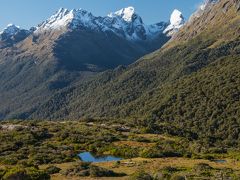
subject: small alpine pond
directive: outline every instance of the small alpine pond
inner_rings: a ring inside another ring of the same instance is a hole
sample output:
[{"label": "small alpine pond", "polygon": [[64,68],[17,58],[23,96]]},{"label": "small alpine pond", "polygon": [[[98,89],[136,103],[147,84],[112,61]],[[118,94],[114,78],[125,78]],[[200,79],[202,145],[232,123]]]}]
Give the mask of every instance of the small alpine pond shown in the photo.
[{"label": "small alpine pond", "polygon": [[93,153],[89,152],[83,152],[79,154],[78,153],[79,158],[84,162],[102,162],[117,161],[122,160],[122,158],[109,155],[97,156],[96,157]]}]

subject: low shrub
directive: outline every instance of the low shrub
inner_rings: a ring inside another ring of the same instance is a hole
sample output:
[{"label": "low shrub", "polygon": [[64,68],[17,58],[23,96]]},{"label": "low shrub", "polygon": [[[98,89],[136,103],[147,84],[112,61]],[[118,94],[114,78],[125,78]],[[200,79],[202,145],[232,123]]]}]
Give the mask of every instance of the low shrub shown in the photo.
[{"label": "low shrub", "polygon": [[15,168],[8,169],[5,174],[4,173],[3,179],[11,180],[18,179],[29,179],[29,176],[27,174],[25,169],[17,167],[13,167]]},{"label": "low shrub", "polygon": [[187,179],[183,176],[179,175],[173,175],[170,180],[184,180]]},{"label": "low shrub", "polygon": [[26,168],[16,166],[16,167],[11,168],[6,170],[6,171],[3,176],[2,179],[11,180],[18,180],[16,179],[23,180],[49,180],[50,178],[50,176],[44,171],[38,169],[34,167]]},{"label": "low shrub", "polygon": [[29,179],[30,180],[48,180],[50,179],[50,175],[46,172],[35,168],[33,167],[29,168],[27,168],[26,171],[27,175]]},{"label": "low shrub", "polygon": [[73,164],[70,168],[66,169],[68,170],[60,171],[60,173],[66,176],[80,176],[80,177],[84,176],[88,176],[90,175],[89,171],[90,165],[90,163],[83,162],[79,162],[75,164]]},{"label": "low shrub", "polygon": [[199,172],[204,171],[208,171],[213,169],[209,164],[205,163],[200,163],[196,164],[193,168],[193,170]]},{"label": "low shrub", "polygon": [[178,169],[174,167],[170,166],[167,166],[162,169],[161,170],[161,171],[169,173],[173,173],[178,171]]},{"label": "low shrub", "polygon": [[143,171],[144,170],[140,170],[131,175],[130,179],[133,180],[153,180],[153,177],[149,174]]},{"label": "low shrub", "polygon": [[83,177],[87,176],[98,177],[115,177],[124,176],[125,174],[120,173],[116,173],[113,171],[107,169],[92,165],[89,163],[84,162],[80,162],[73,165],[73,166],[68,169],[64,171],[61,171],[60,173],[66,176],[76,176]]},{"label": "low shrub", "polygon": [[55,174],[60,172],[61,170],[61,169],[55,166],[50,166],[46,168],[46,172],[49,174]]},{"label": "low shrub", "polygon": [[124,173],[115,173],[114,171],[103,168],[96,166],[91,165],[90,168],[90,176],[95,177],[121,177],[127,175]]}]

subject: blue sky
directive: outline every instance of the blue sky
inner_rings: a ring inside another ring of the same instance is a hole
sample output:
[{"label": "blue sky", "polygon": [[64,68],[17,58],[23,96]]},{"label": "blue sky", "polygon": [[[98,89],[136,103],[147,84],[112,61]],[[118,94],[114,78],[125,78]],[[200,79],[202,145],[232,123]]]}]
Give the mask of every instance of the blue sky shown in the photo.
[{"label": "blue sky", "polygon": [[72,9],[75,8],[81,8],[87,10],[91,12],[97,16],[103,16],[108,14],[113,11],[115,11],[124,7],[132,6],[135,7],[136,12],[141,16],[146,24],[156,23],[162,21],[168,21],[171,13],[174,9],[179,9],[187,19],[190,15],[197,7],[203,0],[2,0],[0,7],[0,29],[3,29],[7,24],[12,23],[20,26],[24,28],[29,28],[38,24],[52,15],[56,11],[61,7]]}]

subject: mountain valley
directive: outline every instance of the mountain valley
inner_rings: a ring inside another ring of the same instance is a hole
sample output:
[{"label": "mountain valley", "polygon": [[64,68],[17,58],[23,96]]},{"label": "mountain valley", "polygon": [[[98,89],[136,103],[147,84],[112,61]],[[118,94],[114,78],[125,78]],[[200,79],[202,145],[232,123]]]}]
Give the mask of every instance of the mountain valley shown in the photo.
[{"label": "mountain valley", "polygon": [[[27,31],[10,23],[0,34],[0,103],[0,164],[0,178],[7,179],[18,177],[25,179],[118,179],[149,180],[167,179],[171,180],[202,179],[239,179],[240,175],[240,70],[240,0],[205,0],[187,21],[179,10],[174,10],[169,21],[146,25],[133,7],[127,7],[103,17],[98,17],[82,9],[69,10],[62,8],[45,21]],[[77,155],[81,153],[89,153],[98,157],[109,155],[120,158],[118,161],[102,162],[86,162]]]}]

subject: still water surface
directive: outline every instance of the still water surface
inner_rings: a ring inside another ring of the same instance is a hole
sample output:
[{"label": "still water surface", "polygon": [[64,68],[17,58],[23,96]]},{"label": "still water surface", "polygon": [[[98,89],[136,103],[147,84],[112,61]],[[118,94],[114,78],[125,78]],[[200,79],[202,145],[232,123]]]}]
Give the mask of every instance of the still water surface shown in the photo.
[{"label": "still water surface", "polygon": [[102,162],[117,161],[122,160],[122,158],[109,155],[105,156],[96,156],[90,152],[85,152],[78,154],[78,155],[83,162]]}]

